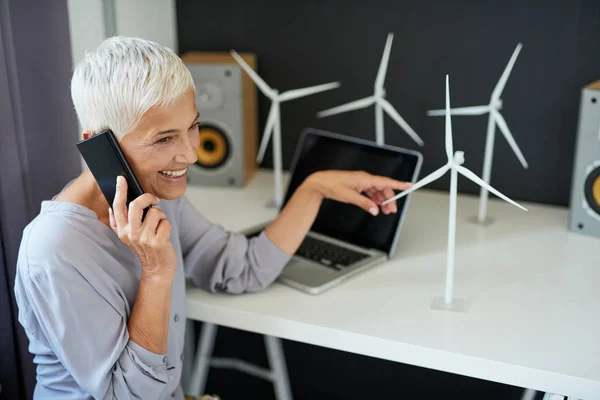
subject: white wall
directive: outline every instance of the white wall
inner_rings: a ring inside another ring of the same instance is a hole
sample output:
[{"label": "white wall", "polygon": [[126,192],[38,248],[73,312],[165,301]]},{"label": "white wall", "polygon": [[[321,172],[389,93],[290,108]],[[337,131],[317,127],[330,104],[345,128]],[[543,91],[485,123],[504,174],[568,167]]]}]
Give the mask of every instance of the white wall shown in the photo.
[{"label": "white wall", "polygon": [[84,56],[86,50],[97,46],[106,38],[103,11],[103,0],[68,0],[69,23],[73,65]]},{"label": "white wall", "polygon": [[139,37],[159,43],[168,47],[178,53],[176,27],[175,0],[114,0],[116,21],[116,28],[117,34]]},{"label": "white wall", "polygon": [[104,14],[106,9],[112,9],[114,14],[115,34],[138,37],[154,41],[167,46],[177,52],[176,16],[175,11],[175,0],[68,0],[69,21],[74,62],[81,58],[87,49],[94,48],[113,32],[106,32],[106,27],[113,25],[107,19],[113,16]]}]

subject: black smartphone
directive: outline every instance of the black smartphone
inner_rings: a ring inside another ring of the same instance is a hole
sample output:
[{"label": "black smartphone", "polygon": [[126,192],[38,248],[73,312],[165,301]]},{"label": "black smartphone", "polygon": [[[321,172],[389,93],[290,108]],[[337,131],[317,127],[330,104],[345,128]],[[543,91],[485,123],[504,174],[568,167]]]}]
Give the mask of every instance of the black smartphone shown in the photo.
[{"label": "black smartphone", "polygon": [[[118,175],[123,176],[126,180],[128,190],[126,204],[128,208],[130,203],[145,192],[142,188],[120,147],[113,132],[109,129],[78,142],[77,147],[98,184],[108,203],[112,207],[116,191],[116,180]],[[150,207],[143,210],[142,222],[146,215]]]}]

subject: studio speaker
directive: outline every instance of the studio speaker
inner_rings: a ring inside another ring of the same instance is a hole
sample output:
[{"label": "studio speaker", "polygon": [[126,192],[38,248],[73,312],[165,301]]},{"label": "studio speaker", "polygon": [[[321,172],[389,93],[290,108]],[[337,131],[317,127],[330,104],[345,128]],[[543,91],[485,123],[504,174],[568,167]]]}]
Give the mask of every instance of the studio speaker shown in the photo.
[{"label": "studio speaker", "polygon": [[581,96],[576,149],[571,192],[569,230],[600,237],[600,80],[583,87]]},{"label": "studio speaker", "polygon": [[[190,52],[182,55],[182,59],[191,73],[196,87],[196,105],[200,114],[200,122],[199,126],[200,144],[197,150],[197,162],[188,168],[188,183],[192,185],[215,186],[244,186],[253,175],[256,169],[257,142],[258,138],[257,103],[257,95],[256,88],[251,79],[241,68],[229,53]],[[242,53],[240,55],[255,71],[257,67],[256,54]]]}]

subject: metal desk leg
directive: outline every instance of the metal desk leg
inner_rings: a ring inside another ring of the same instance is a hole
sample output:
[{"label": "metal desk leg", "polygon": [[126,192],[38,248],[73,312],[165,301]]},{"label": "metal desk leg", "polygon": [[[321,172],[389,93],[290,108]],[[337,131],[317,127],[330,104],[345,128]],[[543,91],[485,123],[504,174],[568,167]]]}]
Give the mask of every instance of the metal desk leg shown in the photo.
[{"label": "metal desk leg", "polygon": [[208,323],[203,323],[202,329],[199,338],[194,363],[187,394],[196,396],[200,396],[204,394],[209,367],[234,369],[259,378],[267,380],[272,382],[277,400],[292,400],[292,398],[289,381],[283,349],[280,338],[264,335],[265,345],[269,362],[270,369],[262,368],[242,360],[231,358],[220,358],[212,357],[217,329],[216,325]]},{"label": "metal desk leg", "polygon": [[182,367],[181,386],[186,394],[190,388],[190,382],[193,365],[194,356],[195,352],[195,337],[194,320],[186,320],[184,346]]},{"label": "metal desk leg", "polygon": [[271,367],[275,392],[277,400],[292,400],[288,374],[281,341],[279,338],[266,335],[264,337],[270,367]]},{"label": "metal desk leg", "polygon": [[208,372],[210,367],[211,359],[215,341],[217,328],[216,325],[208,323],[203,323],[196,350],[196,354],[194,362],[193,370],[187,395],[188,394],[196,396],[200,396],[204,394]]}]

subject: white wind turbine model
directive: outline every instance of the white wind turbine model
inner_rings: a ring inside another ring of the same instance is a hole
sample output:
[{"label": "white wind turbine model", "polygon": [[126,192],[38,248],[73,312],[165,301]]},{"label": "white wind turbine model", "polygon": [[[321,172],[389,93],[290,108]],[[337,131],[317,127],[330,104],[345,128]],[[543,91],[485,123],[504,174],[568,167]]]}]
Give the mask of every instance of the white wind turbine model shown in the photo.
[{"label": "white wind turbine model", "polygon": [[486,183],[480,178],[468,169],[462,166],[464,162],[464,153],[461,151],[456,151],[453,155],[453,144],[450,114],[449,83],[448,75],[446,75],[446,98],[445,145],[448,162],[445,165],[419,181],[410,188],[384,201],[382,204],[386,204],[392,201],[407,195],[412,192],[438,179],[450,169],[451,175],[449,211],[448,245],[447,254],[446,279],[445,295],[443,298],[436,297],[432,305],[433,308],[449,309],[458,311],[462,311],[464,307],[464,298],[453,299],[453,283],[455,248],[456,219],[457,183],[457,173],[461,174],[472,181],[485,188],[504,200],[526,211],[525,208],[510,199]]},{"label": "white wind turbine model", "polygon": [[384,145],[384,129],[383,110],[420,146],[424,146],[424,142],[386,99],[384,84],[391,48],[393,37],[393,33],[389,33],[387,39],[382,58],[376,78],[374,86],[374,92],[373,96],[367,97],[325,110],[317,113],[317,117],[321,118],[349,111],[365,108],[371,105],[375,104],[375,117],[376,143],[380,145]]},{"label": "white wind turbine model", "polygon": [[[489,113],[487,131],[482,177],[485,183],[489,184],[490,182],[495,135],[495,127],[496,123],[515,154],[525,169],[528,169],[528,164],[511,133],[506,122],[500,112],[502,105],[501,95],[522,46],[520,42],[513,53],[496,86],[493,91],[488,105],[463,107],[451,109],[450,111],[452,115],[481,115]],[[482,186],[480,193],[480,201],[477,219],[480,224],[486,222],[488,191]],[[431,116],[443,116],[446,110],[430,110],[427,114]]]},{"label": "white wind turbine model", "polygon": [[269,141],[273,135],[273,158],[274,180],[274,199],[271,205],[278,208],[282,205],[283,200],[282,177],[282,161],[280,104],[282,102],[299,98],[336,88],[340,86],[340,82],[335,82],[303,88],[291,90],[281,93],[276,89],[269,87],[263,79],[233,50],[230,50],[231,55],[251,78],[263,94],[271,99],[272,102],[257,157],[257,162],[261,164]]}]

